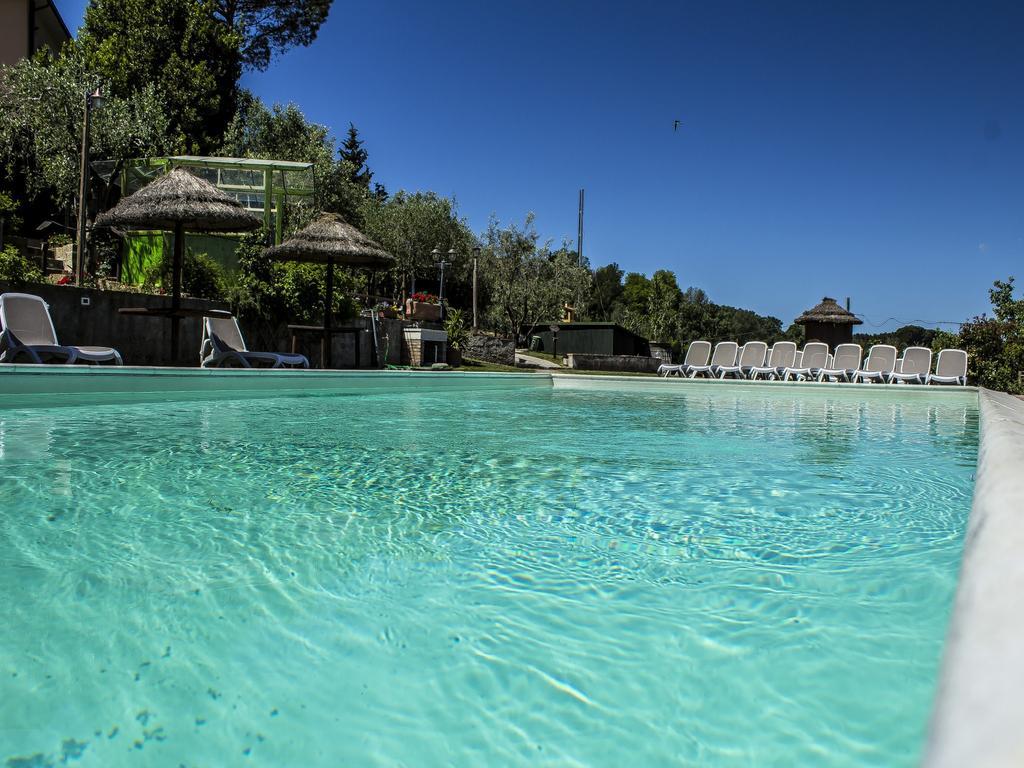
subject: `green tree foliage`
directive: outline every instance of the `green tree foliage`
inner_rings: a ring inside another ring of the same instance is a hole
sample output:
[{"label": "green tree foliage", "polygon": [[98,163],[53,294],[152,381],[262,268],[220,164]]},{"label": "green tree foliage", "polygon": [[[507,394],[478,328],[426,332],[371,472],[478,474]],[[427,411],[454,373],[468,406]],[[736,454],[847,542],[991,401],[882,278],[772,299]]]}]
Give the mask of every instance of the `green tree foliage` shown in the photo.
[{"label": "green tree foliage", "polygon": [[309,121],[296,105],[268,107],[250,92],[243,92],[239,99],[239,108],[227,130],[218,153],[227,156],[282,160],[313,163],[316,182],[316,197],[312,207],[317,211],[336,212],[355,226],[362,226],[363,205],[372,197],[363,185],[351,181],[354,172],[351,164],[337,156],[334,139],[325,126]]},{"label": "green tree foliage", "polygon": [[900,350],[913,346],[931,347],[937,331],[933,329],[929,329],[915,325],[907,325],[890,332],[878,334],[854,334],[854,341],[862,345],[864,349],[876,344],[885,344],[894,346]]},{"label": "green tree foliage", "polygon": [[416,289],[421,290],[427,285],[436,291],[439,272],[433,250],[437,249],[450,264],[446,267],[445,294],[451,303],[465,306],[471,278],[471,255],[476,241],[466,222],[459,217],[456,201],[431,192],[399,192],[383,203],[375,198],[367,198],[362,210],[363,230],[397,258],[393,276],[393,289],[397,295],[412,291],[412,281],[419,281]]},{"label": "green tree foliage", "polygon": [[[80,147],[85,94],[97,86],[97,78],[88,68],[78,46],[70,42],[56,58],[44,50],[12,67],[0,67],[0,163],[8,190],[30,204],[45,203],[57,209],[68,209],[76,196],[79,181]],[[173,147],[168,138],[169,122],[154,86],[146,83],[129,98],[113,97],[92,114],[91,139],[93,157],[118,158],[165,154]]]},{"label": "green tree foliage", "polygon": [[561,319],[564,304],[584,303],[588,301],[592,275],[586,265],[579,265],[577,254],[566,245],[552,253],[547,245],[540,245],[533,215],[529,213],[522,228],[512,223],[503,227],[493,216],[483,237],[482,268],[489,298],[484,320],[493,328],[511,337],[528,336],[538,324]]},{"label": "green tree foliage", "polygon": [[0,282],[6,283],[13,288],[20,288],[29,283],[36,283],[43,282],[43,275],[39,265],[26,259],[14,246],[8,246],[0,250]]},{"label": "green tree foliage", "polygon": [[18,214],[18,204],[11,196],[0,190],[0,244],[2,246],[3,232],[13,233],[20,230],[22,222],[21,218]]},{"label": "green tree foliage", "polygon": [[612,316],[625,327],[646,338],[656,341],[670,341],[678,339],[680,307],[682,296],[674,273],[668,270],[658,270],[649,279],[641,273],[629,273],[626,277],[618,309]]},{"label": "green tree foliage", "polygon": [[624,273],[617,263],[613,263],[594,269],[592,285],[591,300],[586,311],[586,315],[589,319],[606,322],[611,320],[613,311],[623,292],[623,282]]},{"label": "green tree foliage", "polygon": [[213,0],[210,4],[214,18],[241,39],[240,52],[242,63],[248,68],[260,70],[266,69],[273,55],[295,46],[308,46],[314,41],[330,10],[332,0],[302,0],[295,2],[288,0]]},{"label": "green tree foliage", "polygon": [[972,383],[993,389],[1019,394],[1024,393],[1024,299],[1013,298],[1014,278],[1010,277],[1005,281],[996,280],[989,294],[993,309],[993,317],[984,315],[973,318],[962,326],[957,340],[959,346],[967,351],[969,356],[969,379]]},{"label": "green tree foliage", "polygon": [[346,162],[351,166],[349,180],[352,184],[357,184],[369,189],[373,174],[367,165],[368,155],[363,142],[359,137],[357,128],[350,122],[348,133],[339,150],[340,159]]},{"label": "green tree foliage", "polygon": [[[265,231],[258,231],[245,236],[237,252],[239,267],[237,282],[228,292],[227,298],[236,314],[247,319],[260,321],[271,327],[286,322],[302,322],[318,324],[323,321],[326,269],[323,265],[274,262],[265,255],[265,246],[269,233]],[[365,277],[343,268],[335,267],[333,312],[338,318],[347,319],[356,315],[357,307],[351,295],[365,290]]]},{"label": "green tree foliage", "polygon": [[238,80],[241,73],[240,47],[243,42],[241,34],[215,19],[213,4],[207,1],[181,0],[92,0],[86,11],[78,41],[88,70],[101,80],[110,94],[123,99],[131,99],[143,88],[152,85],[167,116],[166,137],[176,151],[207,155],[216,147],[235,112]]}]

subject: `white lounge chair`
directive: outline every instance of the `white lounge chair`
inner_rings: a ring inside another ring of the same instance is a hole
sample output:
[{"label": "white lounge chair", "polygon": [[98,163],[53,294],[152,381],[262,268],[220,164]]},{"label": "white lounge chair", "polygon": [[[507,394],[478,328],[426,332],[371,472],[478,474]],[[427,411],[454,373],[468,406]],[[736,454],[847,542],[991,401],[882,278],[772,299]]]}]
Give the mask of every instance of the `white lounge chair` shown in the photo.
[{"label": "white lounge chair", "polygon": [[246,368],[257,367],[279,368],[284,367],[309,367],[308,359],[302,354],[284,354],[268,352],[255,352],[247,349],[236,319],[232,316],[227,318],[204,317],[203,338],[201,343],[200,356],[201,366],[205,368],[238,366]]},{"label": "white lounge chair", "polygon": [[786,368],[794,367],[797,351],[796,343],[789,341],[783,341],[773,344],[766,364],[752,369],[750,373],[750,379],[755,380],[762,375],[769,379],[781,378]]},{"label": "white lounge chair", "polygon": [[829,351],[828,345],[821,342],[810,342],[805,344],[804,348],[800,354],[799,362],[797,362],[791,367],[784,370],[782,378],[787,381],[794,379],[800,381],[811,379],[817,376],[819,370],[827,366]]},{"label": "white lounge chair", "polygon": [[738,343],[730,341],[716,343],[709,365],[690,366],[688,370],[688,374],[690,378],[696,378],[699,373],[711,377],[716,376],[720,367],[735,365],[738,348]]},{"label": "white lounge chair", "polygon": [[890,375],[894,372],[896,364],[898,352],[894,346],[888,345],[873,345],[869,350],[863,368],[854,372],[851,380],[870,383],[874,382],[885,383]]},{"label": "white lounge chair", "polygon": [[818,374],[818,381],[851,381],[851,377],[860,367],[862,355],[862,347],[858,344],[847,343],[837,345],[833,361],[827,367],[820,370]]},{"label": "white lounge chair", "polygon": [[93,363],[111,362],[117,365],[123,364],[118,351],[108,347],[60,345],[45,301],[39,296],[21,293],[5,293],[0,296],[0,323],[3,329],[0,335],[0,363],[16,363],[20,357],[31,363],[38,364],[46,362],[73,364],[79,361]]},{"label": "white lounge chair", "polygon": [[934,374],[929,374],[926,378],[926,384],[957,384],[966,387],[967,381],[968,356],[966,351],[958,349],[943,349],[939,353]]},{"label": "white lounge chair", "polygon": [[689,344],[683,363],[677,365],[669,364],[661,364],[658,369],[658,374],[666,377],[673,373],[677,375],[688,375],[688,369],[693,366],[702,365],[707,365],[711,354],[712,346],[710,342],[704,341],[694,341]]},{"label": "white lounge chair", "polygon": [[718,378],[723,379],[730,375],[740,378],[747,378],[755,367],[763,367],[767,353],[767,344],[760,341],[751,341],[744,344],[735,365],[718,367]]},{"label": "white lounge chair", "polygon": [[930,348],[920,347],[909,347],[905,351],[892,372],[888,377],[888,383],[900,383],[898,382],[924,384],[931,370],[932,352]]}]

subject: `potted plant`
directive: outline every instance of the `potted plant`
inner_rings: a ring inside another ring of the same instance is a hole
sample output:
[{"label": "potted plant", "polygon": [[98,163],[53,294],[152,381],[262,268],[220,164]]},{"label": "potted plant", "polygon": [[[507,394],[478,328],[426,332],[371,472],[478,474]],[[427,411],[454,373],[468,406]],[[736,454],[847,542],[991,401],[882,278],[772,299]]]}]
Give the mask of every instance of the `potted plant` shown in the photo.
[{"label": "potted plant", "polygon": [[462,354],[469,340],[469,331],[466,327],[462,311],[458,309],[449,309],[445,322],[445,328],[448,348],[446,358],[448,363],[453,367],[461,366]]},{"label": "potted plant", "polygon": [[378,317],[386,319],[398,319],[400,312],[400,307],[396,304],[385,302],[380,302],[376,308],[378,315]]},{"label": "potted plant", "polygon": [[411,295],[406,301],[405,313],[407,319],[437,322],[441,316],[441,306],[438,297],[432,294],[422,292],[418,292]]}]

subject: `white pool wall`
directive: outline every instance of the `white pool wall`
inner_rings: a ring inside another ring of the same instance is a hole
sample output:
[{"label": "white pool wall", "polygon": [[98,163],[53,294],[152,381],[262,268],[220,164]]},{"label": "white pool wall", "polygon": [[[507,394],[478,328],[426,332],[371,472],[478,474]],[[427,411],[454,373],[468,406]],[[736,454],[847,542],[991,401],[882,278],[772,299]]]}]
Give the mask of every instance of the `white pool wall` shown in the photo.
[{"label": "white pool wall", "polygon": [[983,390],[979,392],[980,420],[980,444],[974,495],[966,534],[959,581],[946,643],[936,699],[923,764],[927,768],[1005,768],[1024,766],[1024,402],[1008,394]]}]

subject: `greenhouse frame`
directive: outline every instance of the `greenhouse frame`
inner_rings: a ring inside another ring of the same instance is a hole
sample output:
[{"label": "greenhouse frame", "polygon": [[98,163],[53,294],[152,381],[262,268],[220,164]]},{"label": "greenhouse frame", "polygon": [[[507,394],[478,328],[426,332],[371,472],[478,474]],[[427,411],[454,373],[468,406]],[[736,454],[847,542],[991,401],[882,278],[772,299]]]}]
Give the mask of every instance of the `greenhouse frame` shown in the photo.
[{"label": "greenhouse frame", "polygon": [[[92,164],[93,170],[109,184],[118,186],[122,197],[133,193],[160,175],[181,166],[240,201],[245,208],[262,216],[266,228],[273,233],[274,244],[281,243],[285,221],[285,205],[312,202],[315,194],[315,171],[312,163],[260,159],[180,155],[167,157],[131,159],[122,163],[114,161],[97,161]],[[142,284],[171,249],[170,233],[158,231],[124,232],[121,263],[121,282],[128,284]],[[186,251],[206,254],[228,272],[237,270],[236,250],[240,241],[240,236],[228,234],[194,234],[186,233]]]}]

